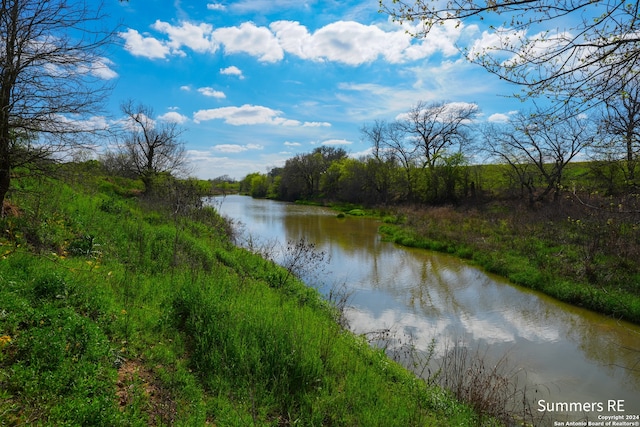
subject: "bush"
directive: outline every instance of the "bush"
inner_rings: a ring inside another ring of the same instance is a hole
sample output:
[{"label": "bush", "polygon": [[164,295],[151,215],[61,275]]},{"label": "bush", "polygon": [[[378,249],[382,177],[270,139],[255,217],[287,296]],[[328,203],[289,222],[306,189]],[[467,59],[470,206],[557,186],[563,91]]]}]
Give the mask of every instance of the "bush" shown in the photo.
[{"label": "bush", "polygon": [[67,249],[70,254],[78,256],[88,256],[94,254],[94,236],[90,234],[80,235],[70,242]]},{"label": "bush", "polygon": [[65,281],[56,273],[49,273],[34,280],[33,289],[34,296],[36,300],[44,300],[61,299],[67,297],[67,286]]}]

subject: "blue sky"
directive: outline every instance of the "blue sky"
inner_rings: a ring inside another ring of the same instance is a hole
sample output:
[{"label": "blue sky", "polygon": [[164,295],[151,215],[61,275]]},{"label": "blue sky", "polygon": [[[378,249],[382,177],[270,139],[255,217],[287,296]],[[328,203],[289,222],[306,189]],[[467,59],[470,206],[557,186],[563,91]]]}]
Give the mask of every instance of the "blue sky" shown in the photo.
[{"label": "blue sky", "polygon": [[205,179],[226,175],[239,179],[252,172],[264,173],[298,153],[306,153],[321,145],[330,145],[343,148],[353,156],[366,154],[370,147],[361,137],[360,127],[375,120],[392,120],[419,102],[465,102],[478,104],[482,113],[480,121],[503,120],[516,110],[526,108],[522,103],[507,96],[518,90],[466,60],[456,47],[482,43],[487,37],[486,29],[473,24],[440,26],[425,39],[414,40],[405,32],[412,28],[391,22],[386,15],[378,13],[378,0],[176,0],[172,1],[132,0],[125,2],[107,0],[107,11],[118,26],[117,44],[109,51],[105,72],[115,85],[107,105],[115,119],[120,104],[128,98],[152,107],[158,120],[177,121],[186,131],[182,136],[188,152],[192,176]]}]

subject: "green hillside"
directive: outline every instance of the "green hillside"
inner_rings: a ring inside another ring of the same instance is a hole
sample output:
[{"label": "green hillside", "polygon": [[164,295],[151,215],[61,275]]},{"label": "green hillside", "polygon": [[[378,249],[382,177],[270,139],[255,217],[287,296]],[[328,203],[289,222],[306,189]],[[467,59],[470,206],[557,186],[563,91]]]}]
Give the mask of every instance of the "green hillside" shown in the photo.
[{"label": "green hillside", "polygon": [[229,224],[211,208],[185,203],[184,195],[198,186],[166,180],[158,197],[141,197],[140,182],[105,177],[96,162],[64,166],[58,178],[34,178],[18,181],[7,202],[0,237],[0,425],[90,425],[94,426],[177,425],[245,426],[252,425],[354,426],[471,425],[482,423],[474,412],[438,388],[431,387],[386,357],[383,351],[372,349],[365,340],[339,327],[337,310],[278,266],[231,244]]}]

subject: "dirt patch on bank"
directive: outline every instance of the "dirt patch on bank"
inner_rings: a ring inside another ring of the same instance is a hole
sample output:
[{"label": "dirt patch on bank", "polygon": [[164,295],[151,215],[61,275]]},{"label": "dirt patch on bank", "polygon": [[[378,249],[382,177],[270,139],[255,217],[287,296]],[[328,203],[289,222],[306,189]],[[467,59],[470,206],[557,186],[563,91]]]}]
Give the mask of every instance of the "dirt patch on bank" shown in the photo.
[{"label": "dirt patch on bank", "polygon": [[139,360],[127,360],[121,366],[118,371],[118,377],[116,394],[119,406],[122,411],[133,405],[137,405],[139,411],[148,414],[148,425],[152,426],[161,425],[171,425],[175,422],[177,414],[177,406],[170,393],[155,376],[153,372],[148,368]]}]

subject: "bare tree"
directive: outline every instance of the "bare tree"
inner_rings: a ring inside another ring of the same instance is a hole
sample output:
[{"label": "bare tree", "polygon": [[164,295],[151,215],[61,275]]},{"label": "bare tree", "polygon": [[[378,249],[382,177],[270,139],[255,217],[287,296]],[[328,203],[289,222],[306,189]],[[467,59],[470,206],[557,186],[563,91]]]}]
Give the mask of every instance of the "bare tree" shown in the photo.
[{"label": "bare tree", "polygon": [[600,121],[602,134],[604,138],[604,142],[600,144],[599,151],[607,157],[622,165],[621,169],[628,187],[638,186],[636,182],[638,165],[640,161],[640,81],[633,79],[625,86],[625,90],[621,94],[605,99],[605,107]]},{"label": "bare tree", "polygon": [[163,173],[178,174],[186,171],[187,162],[185,149],[180,137],[184,131],[177,123],[155,120],[153,108],[140,104],[135,104],[131,100],[122,104],[121,108],[126,117],[125,126],[127,130],[119,148],[124,155],[133,171],[132,172],[142,180],[145,186],[145,192],[152,189],[154,177]]},{"label": "bare tree", "polygon": [[[593,143],[596,134],[591,122],[588,118],[569,116],[561,120],[538,113],[526,114],[521,113],[503,126],[493,125],[485,129],[484,134],[485,148],[491,157],[508,164],[515,173],[522,188],[527,190],[528,198],[530,205],[543,200],[554,190],[554,200],[558,199],[560,187],[566,165]],[[541,183],[542,189],[537,188]]]},{"label": "bare tree", "polygon": [[464,152],[471,140],[469,133],[474,120],[479,111],[477,104],[463,103],[447,103],[441,102],[429,104],[420,101],[406,114],[397,121],[397,126],[410,140],[416,160],[421,168],[428,170],[431,182],[430,189],[433,201],[439,198],[438,190],[440,177],[436,169],[441,165],[449,164],[447,157]]},{"label": "bare tree", "polygon": [[368,176],[368,181],[373,188],[377,196],[377,200],[385,204],[389,201],[392,176],[392,171],[395,165],[394,154],[387,148],[385,143],[388,123],[376,120],[371,126],[365,125],[360,129],[364,139],[372,144],[372,150],[371,157],[366,160]]},{"label": "bare tree", "polygon": [[102,29],[103,15],[96,3],[85,1],[49,0],[1,0],[0,5],[0,206],[10,188],[13,168],[19,164],[32,164],[79,143],[80,135],[105,128],[105,122],[97,116],[106,92],[111,88],[105,83],[116,75],[109,67],[110,61],[103,56],[102,51],[111,41],[112,32]]},{"label": "bare tree", "polygon": [[403,186],[406,190],[406,194],[405,198],[414,202],[415,196],[417,162],[416,157],[416,147],[408,140],[406,132],[398,121],[388,124],[386,131],[385,143],[392,154],[395,162],[400,165],[404,173]]},{"label": "bare tree", "polygon": [[466,0],[380,0],[381,10],[387,13],[396,21],[403,23],[409,22],[417,24],[414,34],[417,38],[425,36],[434,28],[449,21],[457,25],[462,23],[487,24],[486,38],[479,44],[467,48],[467,57],[503,79],[524,86],[527,96],[552,94],[565,101],[576,99],[578,108],[586,108],[614,93],[620,93],[626,76],[636,75],[640,58],[640,1],[596,0],[496,0],[488,1]]},{"label": "bare tree", "polygon": [[420,101],[405,115],[398,122],[400,126],[411,138],[416,150],[419,154],[421,163],[431,170],[435,169],[438,162],[453,146],[456,152],[470,140],[468,131],[479,111],[477,104],[461,103],[447,103],[441,102],[429,104]]}]

